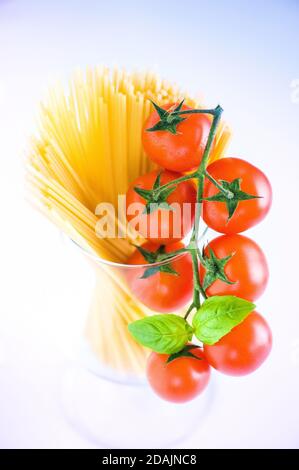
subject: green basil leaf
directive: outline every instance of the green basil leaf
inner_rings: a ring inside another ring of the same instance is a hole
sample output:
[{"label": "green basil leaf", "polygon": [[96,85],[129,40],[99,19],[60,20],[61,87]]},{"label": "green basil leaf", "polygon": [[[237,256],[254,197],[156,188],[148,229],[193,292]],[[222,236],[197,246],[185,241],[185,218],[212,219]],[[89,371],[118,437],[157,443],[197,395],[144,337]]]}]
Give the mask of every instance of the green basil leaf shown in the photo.
[{"label": "green basil leaf", "polygon": [[194,333],[197,338],[204,343],[210,345],[214,344],[231,331],[236,326],[244,320],[250,312],[254,310],[255,306],[254,304],[246,300],[233,296],[214,296],[207,299],[198,310],[194,316],[193,321]]},{"label": "green basil leaf", "polygon": [[180,351],[192,338],[193,332],[193,328],[189,325],[185,319],[174,314],[167,314],[163,315],[155,315],[138,320],[128,325],[128,328],[133,337],[141,344],[159,353],[172,354]]}]

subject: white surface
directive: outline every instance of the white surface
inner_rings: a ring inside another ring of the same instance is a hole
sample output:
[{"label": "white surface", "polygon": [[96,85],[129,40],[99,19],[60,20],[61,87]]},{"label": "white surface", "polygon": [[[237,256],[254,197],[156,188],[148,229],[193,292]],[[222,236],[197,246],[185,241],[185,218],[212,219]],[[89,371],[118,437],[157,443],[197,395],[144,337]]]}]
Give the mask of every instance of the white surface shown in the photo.
[{"label": "white surface", "polygon": [[129,68],[156,66],[163,75],[189,88],[202,91],[212,106],[219,100],[235,132],[230,155],[243,156],[264,169],[273,184],[274,194],[273,208],[267,220],[249,233],[265,250],[270,263],[271,279],[266,294],[258,302],[258,310],[266,316],[273,330],[274,348],[269,361],[253,375],[239,379],[216,375],[217,394],[212,410],[203,427],[182,443],[186,447],[212,448],[223,447],[299,447],[298,377],[299,373],[298,242],[298,135],[299,113],[298,95],[291,87],[292,81],[299,78],[298,55],[298,4],[294,1],[250,2],[203,2],[197,1],[173,2],[111,1],[106,7],[90,0],[83,2],[0,1],[0,157],[1,233],[0,360],[0,447],[92,447],[91,443],[73,430],[65,421],[59,402],[61,376],[67,364],[87,307],[91,275],[81,257],[69,256],[55,229],[23,202],[23,174],[21,158],[27,137],[33,127],[33,117],[38,101],[49,82],[58,76],[64,76],[76,66],[101,62],[123,64]]}]

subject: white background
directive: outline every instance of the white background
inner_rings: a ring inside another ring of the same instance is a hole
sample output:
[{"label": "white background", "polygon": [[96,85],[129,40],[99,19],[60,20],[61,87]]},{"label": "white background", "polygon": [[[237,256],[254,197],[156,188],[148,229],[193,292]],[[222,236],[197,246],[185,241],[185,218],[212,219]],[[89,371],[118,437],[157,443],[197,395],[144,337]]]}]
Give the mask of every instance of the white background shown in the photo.
[{"label": "white background", "polygon": [[299,447],[299,389],[298,228],[298,148],[299,96],[293,87],[299,78],[298,50],[299,38],[299,7],[296,1],[247,2],[221,1],[206,2],[186,0],[182,2],[109,1],[107,5],[93,1],[0,1],[0,216],[1,236],[0,353],[0,447],[93,447],[66,423],[59,404],[60,382],[88,304],[91,275],[81,258],[69,254],[56,229],[24,203],[22,162],[28,137],[34,128],[34,114],[46,88],[58,77],[65,77],[77,66],[100,63],[124,65],[129,68],[155,68],[164,76],[195,92],[202,92],[211,106],[219,102],[225,108],[225,117],[235,132],[229,155],[244,157],[262,168],[270,178],[274,191],[273,207],[268,219],[249,233],[264,249],[270,264],[271,278],[267,292],[258,302],[258,310],[266,316],[273,330],[274,348],[268,362],[253,375],[239,379],[216,375],[217,396],[210,413],[202,428],[192,433],[180,446],[206,448],[229,447]]}]

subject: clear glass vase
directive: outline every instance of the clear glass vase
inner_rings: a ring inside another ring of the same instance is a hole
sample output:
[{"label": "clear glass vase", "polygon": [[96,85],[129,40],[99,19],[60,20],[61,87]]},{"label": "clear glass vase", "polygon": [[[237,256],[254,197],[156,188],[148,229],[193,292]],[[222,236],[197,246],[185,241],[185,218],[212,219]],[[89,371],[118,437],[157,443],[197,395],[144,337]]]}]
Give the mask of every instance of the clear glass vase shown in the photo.
[{"label": "clear glass vase", "polygon": [[[172,446],[200,427],[209,409],[213,394],[214,384],[210,383],[206,390],[194,400],[185,404],[174,404],[161,400],[149,387],[145,378],[145,364],[149,351],[137,344],[128,331],[128,323],[149,314],[153,313],[132,296],[126,280],[129,271],[140,269],[141,265],[128,265],[113,263],[94,256],[76,245],[88,259],[95,276],[95,283],[80,350],[80,354],[64,373],[62,388],[63,409],[67,420],[83,435],[96,445],[101,447],[118,448],[160,448]],[[144,269],[149,267],[148,263]]]}]

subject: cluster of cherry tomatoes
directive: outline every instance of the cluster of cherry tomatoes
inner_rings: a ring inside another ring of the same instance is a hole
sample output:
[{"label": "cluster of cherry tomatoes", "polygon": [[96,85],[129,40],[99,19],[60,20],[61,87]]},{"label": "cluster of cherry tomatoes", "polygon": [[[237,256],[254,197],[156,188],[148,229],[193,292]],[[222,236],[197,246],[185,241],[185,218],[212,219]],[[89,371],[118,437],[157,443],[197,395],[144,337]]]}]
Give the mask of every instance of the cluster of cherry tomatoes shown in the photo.
[{"label": "cluster of cherry tomatoes", "polygon": [[[133,293],[139,300],[154,311],[165,313],[178,311],[192,300],[194,275],[191,254],[186,252],[167,264],[147,269],[143,266],[164,260],[166,254],[183,251],[184,245],[182,241],[193,228],[197,192],[194,180],[183,178],[200,166],[211,127],[211,121],[206,114],[182,114],[173,127],[168,129],[158,128],[164,113],[175,108],[172,104],[154,111],[145,124],[142,136],[144,149],[150,159],[159,165],[161,169],[141,176],[132,184],[127,193],[127,218],[130,223],[136,214],[129,209],[136,203],[142,204],[146,209],[139,216],[138,230],[148,241],[129,258],[128,265],[143,265],[139,269],[129,270],[128,282]],[[271,205],[271,186],[265,174],[247,161],[237,158],[222,158],[206,167],[202,204],[202,218],[207,226],[221,234],[204,247],[200,260],[199,278],[207,296],[233,295],[250,301],[256,300],[265,290],[268,280],[268,267],[264,253],[254,241],[240,233],[259,223],[267,214]],[[228,375],[244,375],[250,373],[260,366],[270,352],[272,340],[270,329],[265,319],[254,310],[246,319],[213,345],[204,344],[202,348],[189,345],[188,350],[191,354],[184,354],[168,363],[169,355],[151,352],[147,365],[147,375],[149,383],[159,396],[169,401],[182,402],[192,399],[204,389],[209,380],[210,366]],[[190,203],[189,220],[175,221],[175,213],[166,207],[151,211],[146,208],[155,185],[161,187],[165,185],[164,202],[169,205],[175,203],[183,209],[184,204]],[[180,111],[191,110],[187,106],[182,105]],[[164,211],[168,211],[168,218],[163,218]],[[177,230],[176,223],[180,224],[180,236]],[[172,187],[171,182],[177,180],[177,184]]]}]

